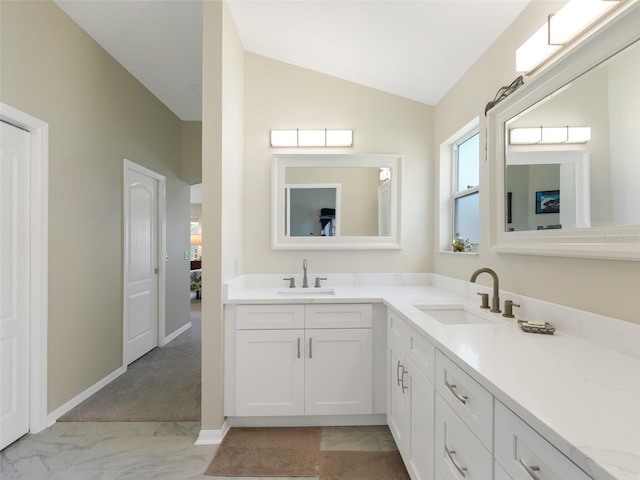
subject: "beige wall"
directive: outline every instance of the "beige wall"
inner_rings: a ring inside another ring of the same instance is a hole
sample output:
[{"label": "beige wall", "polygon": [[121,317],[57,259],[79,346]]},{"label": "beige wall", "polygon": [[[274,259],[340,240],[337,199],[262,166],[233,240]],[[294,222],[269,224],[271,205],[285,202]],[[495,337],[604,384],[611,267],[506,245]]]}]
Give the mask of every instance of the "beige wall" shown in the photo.
[{"label": "beige wall", "polygon": [[203,114],[202,129],[203,133],[202,154],[203,193],[202,206],[203,232],[203,289],[202,312],[202,341],[204,346],[202,353],[202,430],[220,429],[224,420],[223,409],[224,345],[222,309],[222,283],[239,272],[242,264],[242,194],[243,108],[244,67],[242,47],[226,2],[204,2],[203,13]]},{"label": "beige wall", "polygon": [[[285,273],[301,271],[302,258],[308,258],[310,272],[418,272],[431,270],[430,253],[434,247],[432,220],[434,207],[428,185],[433,185],[432,107],[356,84],[253,54],[247,53],[245,57],[245,97],[244,212],[244,273]],[[270,241],[270,220],[271,156],[276,153],[399,153],[404,155],[402,197],[402,249],[389,251],[272,251]],[[296,149],[271,148],[269,144],[270,129],[348,128],[354,130],[354,147],[348,148],[322,149],[318,148]]]},{"label": "beige wall", "polygon": [[[489,162],[481,161],[480,183],[481,193],[481,244],[478,256],[460,256],[434,252],[434,272],[466,280],[477,267],[490,267],[495,269],[500,277],[500,285],[503,289],[540,299],[639,323],[636,294],[640,273],[640,262],[595,260],[509,255],[500,255],[489,251],[489,226],[490,214],[488,190],[492,172],[488,168]],[[548,14],[556,10],[562,3],[537,1],[531,3],[508,29],[436,106],[434,122],[434,144],[437,150],[442,142],[477,115],[481,117],[480,131],[485,132],[484,107],[500,87],[508,84],[518,75],[515,71],[515,49],[546,21]],[[484,152],[484,137],[481,141],[481,152]]]},{"label": "beige wall", "polygon": [[181,153],[181,179],[190,185],[198,184],[202,182],[202,121],[182,121],[182,128]]},{"label": "beige wall", "polygon": [[189,186],[179,180],[181,122],[97,44],[51,1],[10,2],[1,1],[1,57],[0,101],[49,123],[49,214],[48,411],[52,411],[122,366],[123,256],[123,157],[157,171],[167,177],[167,236],[169,259],[167,266],[166,333],[170,333],[188,321],[188,262],[183,259],[188,246]]}]

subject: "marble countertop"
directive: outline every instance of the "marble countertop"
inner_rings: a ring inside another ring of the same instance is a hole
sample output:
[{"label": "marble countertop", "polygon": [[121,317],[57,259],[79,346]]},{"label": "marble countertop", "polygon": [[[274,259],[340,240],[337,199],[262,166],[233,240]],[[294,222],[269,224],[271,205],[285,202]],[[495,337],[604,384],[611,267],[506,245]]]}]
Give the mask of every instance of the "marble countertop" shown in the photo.
[{"label": "marble countertop", "polygon": [[[514,320],[479,309],[479,297],[464,294],[462,289],[446,289],[405,281],[401,286],[392,282],[382,285],[340,285],[337,280],[332,295],[281,294],[272,286],[243,285],[225,292],[225,303],[309,303],[382,302],[415,326],[440,350],[477,380],[492,394],[595,479],[640,480],[640,360],[616,351],[608,349],[559,329],[552,335],[524,333]],[[445,325],[434,320],[414,305],[462,304],[479,315],[489,315],[496,323]]]}]

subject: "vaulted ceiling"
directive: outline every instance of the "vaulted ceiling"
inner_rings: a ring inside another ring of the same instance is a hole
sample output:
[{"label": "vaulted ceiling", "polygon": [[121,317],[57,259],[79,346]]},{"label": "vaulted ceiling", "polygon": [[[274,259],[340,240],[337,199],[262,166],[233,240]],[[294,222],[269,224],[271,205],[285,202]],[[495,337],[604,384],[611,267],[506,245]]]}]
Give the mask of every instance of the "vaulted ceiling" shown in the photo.
[{"label": "vaulted ceiling", "polygon": [[[228,0],[231,13],[236,24],[243,47],[247,51],[330,75],[428,104],[436,104],[528,4],[526,0]],[[58,5],[92,37],[182,120],[201,120],[202,33],[202,0],[55,0]]]}]

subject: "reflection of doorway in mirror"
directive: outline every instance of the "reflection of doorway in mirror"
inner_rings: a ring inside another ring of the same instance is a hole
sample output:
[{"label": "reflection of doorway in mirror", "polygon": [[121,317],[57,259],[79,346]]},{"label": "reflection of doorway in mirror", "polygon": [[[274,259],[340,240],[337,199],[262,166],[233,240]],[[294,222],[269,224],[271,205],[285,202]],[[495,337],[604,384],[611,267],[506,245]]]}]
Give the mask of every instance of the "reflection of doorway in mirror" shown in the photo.
[{"label": "reflection of doorway in mirror", "polygon": [[[506,231],[518,231],[537,230],[540,225],[539,213],[546,213],[544,225],[561,225],[563,229],[570,228],[585,228],[590,226],[589,152],[581,150],[575,151],[540,151],[512,152],[507,154],[506,184],[507,190],[512,192],[512,201],[511,210],[513,221],[506,226]],[[540,212],[536,204],[536,192],[550,191],[557,190],[562,192],[562,210]]]},{"label": "reflection of doorway in mirror", "polygon": [[285,235],[294,237],[307,236],[336,236],[340,234],[340,208],[341,186],[337,184],[301,184],[297,185],[285,185],[286,194],[285,209],[286,218]]},{"label": "reflection of doorway in mirror", "polygon": [[390,204],[391,202],[391,190],[390,181],[386,179],[378,188],[378,236],[390,236],[391,220]]}]

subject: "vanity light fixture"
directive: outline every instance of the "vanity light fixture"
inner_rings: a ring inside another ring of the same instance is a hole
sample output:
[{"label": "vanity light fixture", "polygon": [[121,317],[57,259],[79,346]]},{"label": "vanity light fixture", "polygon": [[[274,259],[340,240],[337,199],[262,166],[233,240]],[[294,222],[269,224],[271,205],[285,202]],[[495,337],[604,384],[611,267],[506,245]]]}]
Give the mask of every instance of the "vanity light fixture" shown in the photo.
[{"label": "vanity light fixture", "polygon": [[326,129],[320,130],[303,130],[298,129],[294,130],[271,130],[271,147],[351,147],[353,143],[353,130],[330,130]]},{"label": "vanity light fixture", "polygon": [[562,127],[540,127],[536,127],[514,128],[509,130],[509,144],[514,145],[554,144],[578,144],[585,143],[591,139],[591,132],[590,127],[572,127],[568,126]]},{"label": "vanity light fixture", "polygon": [[595,25],[604,15],[615,7],[621,5],[626,0],[571,0],[566,4],[555,14],[550,14],[546,23],[523,44],[516,50],[516,71],[521,72],[532,73],[563,47]]}]

